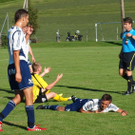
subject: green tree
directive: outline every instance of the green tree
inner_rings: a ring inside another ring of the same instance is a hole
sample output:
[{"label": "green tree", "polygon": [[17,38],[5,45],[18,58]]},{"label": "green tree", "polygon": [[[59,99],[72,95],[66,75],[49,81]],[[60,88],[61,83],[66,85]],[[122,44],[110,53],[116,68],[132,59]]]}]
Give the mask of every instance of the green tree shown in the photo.
[{"label": "green tree", "polygon": [[38,16],[38,9],[34,9],[32,5],[30,0],[28,1],[28,5],[29,19],[29,24],[32,25],[34,30],[32,34],[34,34],[32,35],[36,34],[38,27],[39,29]]}]

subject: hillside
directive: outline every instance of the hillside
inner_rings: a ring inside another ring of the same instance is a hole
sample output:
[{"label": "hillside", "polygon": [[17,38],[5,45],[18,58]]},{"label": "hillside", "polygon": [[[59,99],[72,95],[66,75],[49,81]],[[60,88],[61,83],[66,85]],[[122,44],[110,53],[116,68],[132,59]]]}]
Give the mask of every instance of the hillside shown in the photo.
[{"label": "hillside", "polygon": [[[61,41],[65,41],[66,35],[67,37],[67,32],[70,31],[72,35],[73,35],[78,28],[83,36],[83,41],[85,41],[86,37],[86,32],[88,29],[88,40],[91,41],[95,41],[95,23],[102,22],[120,22],[121,20],[120,4],[121,3],[116,0],[110,1],[112,0],[97,0],[95,1],[89,0],[40,0],[32,0],[32,5],[33,3],[34,8],[37,8],[39,12],[39,20],[40,28],[37,33],[36,36],[41,39],[45,42],[51,42],[55,41],[56,31],[59,29],[61,36],[62,34]],[[0,19],[0,29],[1,29],[3,22],[7,12],[8,12],[10,21],[10,27],[12,24],[12,22],[14,14],[16,10],[23,7],[23,0],[22,1],[18,0],[0,0],[0,10],[1,14]],[[125,12],[126,16],[130,16],[134,21],[135,19],[135,15],[134,17],[135,11],[134,9],[135,5],[134,0],[125,0]],[[111,37],[116,35],[110,35],[114,32],[115,34],[118,26],[120,34],[121,30],[121,26],[122,25],[119,24],[115,25],[103,25],[101,26],[103,30],[105,37],[107,36]],[[98,36],[101,38],[102,33],[100,32],[101,30],[99,25],[98,28]]]}]

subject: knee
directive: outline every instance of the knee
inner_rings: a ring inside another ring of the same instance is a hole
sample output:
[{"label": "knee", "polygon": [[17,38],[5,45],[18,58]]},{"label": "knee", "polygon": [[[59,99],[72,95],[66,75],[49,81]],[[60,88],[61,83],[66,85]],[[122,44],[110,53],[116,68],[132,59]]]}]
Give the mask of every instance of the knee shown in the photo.
[{"label": "knee", "polygon": [[15,98],[13,99],[12,99],[16,106],[17,105],[21,102],[21,99],[17,98],[19,99]]},{"label": "knee", "polygon": [[120,76],[123,76],[124,74],[124,72],[120,70],[119,73]]},{"label": "knee", "polygon": [[119,75],[122,76],[123,76],[123,73],[119,72]]},{"label": "knee", "polygon": [[51,92],[52,96],[55,97],[56,95],[56,93],[55,92]]},{"label": "knee", "polygon": [[124,75],[126,71],[123,69],[119,69],[119,75],[122,76]]}]

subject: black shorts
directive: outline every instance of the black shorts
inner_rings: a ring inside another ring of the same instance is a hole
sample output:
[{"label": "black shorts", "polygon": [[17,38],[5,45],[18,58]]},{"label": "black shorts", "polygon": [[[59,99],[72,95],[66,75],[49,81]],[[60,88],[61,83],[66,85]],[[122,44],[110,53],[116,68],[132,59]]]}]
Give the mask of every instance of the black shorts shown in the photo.
[{"label": "black shorts", "polygon": [[128,53],[122,53],[120,57],[119,68],[120,70],[121,68],[124,69],[131,71],[134,69],[135,63],[135,52],[132,52]]},{"label": "black shorts", "polygon": [[37,96],[37,100],[36,98],[35,103],[40,103],[47,102],[47,98],[45,94]]}]

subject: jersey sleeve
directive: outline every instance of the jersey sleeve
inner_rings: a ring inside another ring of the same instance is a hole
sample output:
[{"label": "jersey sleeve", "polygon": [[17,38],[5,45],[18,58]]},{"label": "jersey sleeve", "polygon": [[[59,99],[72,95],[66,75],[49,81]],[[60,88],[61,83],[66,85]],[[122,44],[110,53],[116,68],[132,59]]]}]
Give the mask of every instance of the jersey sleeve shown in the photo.
[{"label": "jersey sleeve", "polygon": [[119,108],[115,105],[111,103],[103,112],[107,112],[111,111],[116,112]]},{"label": "jersey sleeve", "polygon": [[85,111],[91,111],[93,107],[93,101],[88,101],[90,102],[86,102],[83,106],[82,109]]},{"label": "jersey sleeve", "polygon": [[113,104],[111,104],[112,111],[116,112],[119,108],[117,106]]},{"label": "jersey sleeve", "polygon": [[19,30],[17,30],[13,35],[12,37],[13,41],[13,50],[20,50],[21,49],[21,45],[22,37],[23,36],[21,31]]}]

